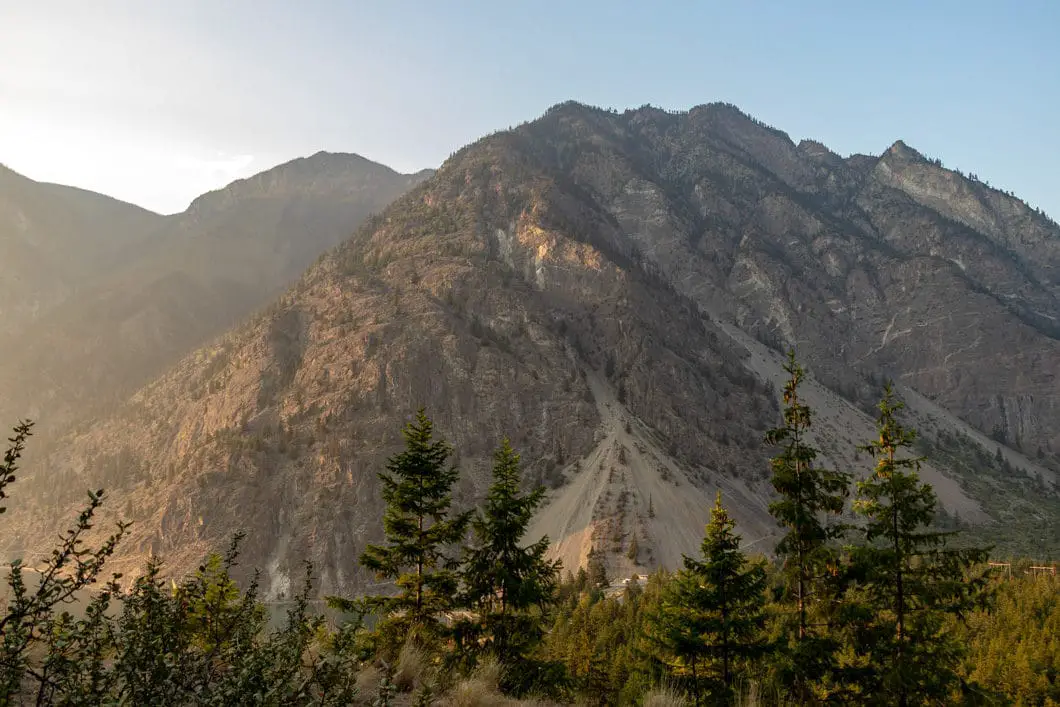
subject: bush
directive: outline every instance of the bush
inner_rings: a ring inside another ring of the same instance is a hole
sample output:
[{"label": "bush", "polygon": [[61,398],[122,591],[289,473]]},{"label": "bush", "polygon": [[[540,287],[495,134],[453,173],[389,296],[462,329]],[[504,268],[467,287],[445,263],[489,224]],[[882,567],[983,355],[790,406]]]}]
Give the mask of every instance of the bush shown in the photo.
[{"label": "bush", "polygon": [[[0,705],[30,701],[39,704],[143,704],[346,705],[355,697],[354,637],[359,621],[335,631],[326,630],[321,617],[308,614],[308,597],[311,590],[311,569],[307,563],[304,587],[294,600],[283,629],[268,632],[266,609],[257,596],[257,580],[241,591],[229,575],[238,558],[241,535],[235,537],[226,555],[211,555],[194,575],[178,583],[162,578],[162,562],[154,557],[127,590],[122,588],[118,573],[97,588],[106,562],[123,538],[129,525],[119,522],[116,531],[93,549],[84,540],[104,499],[103,489],[89,493],[89,501],[53,552],[31,588],[20,560],[13,561],[7,580],[9,598],[0,619]],[[32,423],[17,426],[0,468],[0,499],[6,499]]]}]

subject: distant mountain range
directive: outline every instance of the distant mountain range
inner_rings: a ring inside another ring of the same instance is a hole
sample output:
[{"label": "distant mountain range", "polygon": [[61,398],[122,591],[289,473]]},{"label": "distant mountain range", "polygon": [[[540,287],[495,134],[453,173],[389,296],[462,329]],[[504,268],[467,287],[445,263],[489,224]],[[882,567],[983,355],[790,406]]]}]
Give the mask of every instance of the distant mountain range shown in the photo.
[{"label": "distant mountain range", "polygon": [[[923,472],[941,494],[944,524],[999,543],[999,551],[1056,552],[1060,536],[1060,386],[1060,227],[1019,200],[945,168],[899,141],[880,155],[838,156],[817,142],[799,142],[726,104],[709,104],[678,113],[646,108],[618,113],[565,102],[534,121],[462,148],[433,175],[401,176],[376,166],[379,203],[413,188],[358,228],[365,191],[350,192],[340,158],[315,155],[205,197],[136,246],[144,255],[34,323],[55,336],[3,370],[60,382],[28,388],[22,399],[67,404],[93,394],[78,374],[62,380],[56,373],[90,361],[101,388],[127,369],[146,382],[166,356],[123,359],[132,341],[199,343],[237,322],[321,253],[328,251],[269,306],[194,352],[101,415],[54,441],[30,469],[34,503],[13,515],[9,551],[34,548],[33,518],[72,508],[80,488],[103,485],[113,490],[115,507],[137,521],[123,559],[132,567],[150,550],[186,570],[240,527],[250,529],[245,564],[260,567],[273,597],[287,591],[304,558],[315,561],[322,592],[356,589],[365,579],[354,558],[381,534],[378,469],[400,443],[400,425],[423,404],[460,455],[460,503],[471,504],[483,493],[491,449],[507,434],[522,452],[529,474],[552,489],[532,532],[550,534],[556,555],[572,570],[596,548],[620,577],[675,563],[698,546],[714,491],[720,487],[749,547],[767,551],[773,538],[764,430],[777,422],[781,351],[793,346],[813,375],[805,394],[818,414],[815,438],[827,463],[867,473],[870,463],[855,447],[873,437],[871,406],[885,377],[896,380],[929,461]],[[106,325],[107,337],[76,325],[79,310]]]},{"label": "distant mountain range", "polygon": [[0,362],[0,417],[33,416],[48,430],[108,409],[180,358],[268,303],[322,253],[346,238],[367,217],[428,176],[430,171],[406,176],[356,155],[323,153],[297,159],[197,198],[184,213],[163,217],[90,192],[34,182],[7,170],[0,172],[0,272],[4,308],[0,313],[0,344],[7,355]]},{"label": "distant mountain range", "polygon": [[135,206],[79,189],[32,181],[0,165],[0,334],[16,333],[29,323],[64,302],[81,288],[123,266],[136,247],[149,237],[163,220],[158,215]]}]

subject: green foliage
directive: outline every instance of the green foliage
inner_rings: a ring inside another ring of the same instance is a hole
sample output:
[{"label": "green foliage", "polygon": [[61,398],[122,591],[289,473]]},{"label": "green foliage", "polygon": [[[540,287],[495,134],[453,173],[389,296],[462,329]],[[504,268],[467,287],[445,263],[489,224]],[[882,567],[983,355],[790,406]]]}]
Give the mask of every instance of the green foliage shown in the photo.
[{"label": "green foliage", "polygon": [[[390,458],[387,463],[387,472],[379,473],[386,507],[383,523],[387,545],[369,545],[360,558],[361,564],[382,578],[394,579],[399,591],[399,595],[368,597],[367,604],[384,614],[379,631],[388,652],[394,655],[408,636],[417,641],[428,641],[445,633],[439,620],[442,613],[453,608],[458,586],[457,561],[447,555],[448,548],[463,539],[470,517],[470,512],[450,517],[451,489],[460,474],[456,468],[448,465],[452,450],[444,440],[434,440],[432,423],[421,409],[404,430],[406,449]],[[344,607],[349,603],[333,597],[332,606]]]},{"label": "green foliage", "polygon": [[1031,478],[1004,458],[1000,464],[995,456],[971,437],[941,429],[930,437],[917,437],[917,450],[929,457],[936,466],[942,466],[954,472],[954,477],[969,496],[977,499],[984,512],[998,522],[987,525],[958,524],[961,534],[953,544],[992,545],[994,557],[1012,557],[1029,556],[1041,558],[1056,557],[1060,552],[1060,533],[1054,532],[1060,517],[1060,492],[1048,486],[1040,477]]},{"label": "green foliage", "polygon": [[[33,662],[42,645],[65,649],[68,644],[76,645],[80,637],[76,634],[70,636],[71,630],[80,626],[64,607],[73,603],[101,577],[104,565],[125,533],[128,525],[119,524],[116,532],[94,548],[86,548],[84,540],[103,501],[104,493],[100,490],[89,494],[89,502],[79,515],[74,526],[64,534],[43,567],[34,572],[36,584],[35,589],[27,583],[27,570],[17,558],[11,564],[7,580],[8,592],[6,612],[0,619],[0,702],[19,694],[29,680],[39,682],[38,695],[47,695],[53,682],[48,670],[71,662],[48,653],[40,666]],[[13,478],[18,456],[26,435],[17,432],[4,459],[8,478]],[[112,587],[120,575],[115,575],[108,587]]]},{"label": "green foliage", "polygon": [[587,559],[588,571],[587,575],[589,586],[597,589],[601,589],[608,586],[610,582],[607,572],[603,556],[595,547],[590,549]]},{"label": "green foliage", "polygon": [[805,374],[791,350],[785,369],[789,376],[784,388],[783,425],[766,433],[767,444],[782,446],[781,452],[772,459],[772,484],[779,498],[770,505],[770,512],[786,532],[776,547],[776,554],[783,559],[784,597],[783,605],[788,625],[784,632],[790,639],[786,663],[781,668],[782,679],[800,699],[807,701],[819,690],[813,685],[833,671],[837,643],[829,628],[839,587],[833,580],[838,571],[838,541],[845,529],[841,523],[823,521],[828,516],[837,517],[842,513],[851,477],[846,473],[815,466],[817,450],[807,442],[812,420],[811,410],[799,399],[799,387]]},{"label": "green foliage", "polygon": [[[104,500],[103,490],[89,494],[88,504],[32,581],[26,581],[30,573],[18,560],[12,562],[7,581],[7,602],[0,619],[0,704],[24,703],[74,705],[347,705],[354,697],[353,626],[333,633],[325,630],[322,618],[309,615],[310,571],[282,630],[268,633],[266,611],[256,595],[256,581],[241,592],[229,575],[238,557],[239,535],[224,556],[212,555],[194,575],[178,583],[161,578],[162,562],[153,557],[128,589],[121,587],[119,574],[96,588],[107,561],[128,529],[124,523],[94,548],[85,539]],[[29,429],[28,422],[17,428],[4,460],[4,486],[10,484]]]},{"label": "green foliage", "polygon": [[672,675],[688,685],[697,704],[707,695],[713,704],[728,704],[734,701],[734,679],[756,658],[765,653],[765,570],[759,565],[750,565],[739,547],[741,538],[734,533],[735,524],[722,505],[719,491],[702,546],[702,560],[685,557],[684,567],[665,588],[656,618],[648,626],[648,637],[656,645],[660,660],[671,668]]},{"label": "green foliage", "polygon": [[[25,448],[26,441],[31,434],[32,421],[25,421],[20,423],[15,427],[13,436],[7,440],[9,444],[5,452],[3,462],[0,466],[0,503],[9,496],[5,488],[15,482],[18,462]],[[6,507],[0,504],[0,515],[6,511]]]},{"label": "green foliage", "polygon": [[507,439],[494,455],[493,479],[484,506],[472,523],[474,542],[466,554],[463,571],[464,603],[475,612],[475,620],[466,628],[464,640],[475,647],[474,652],[491,654],[511,671],[521,669],[543,634],[546,614],[555,599],[559,563],[545,559],[550,542],[546,536],[524,548],[520,543],[534,513],[543,500],[544,489],[539,487],[525,494],[520,492],[521,479],[520,460]]},{"label": "green foliage", "polygon": [[1001,698],[997,700],[1022,707],[1045,705],[1053,707],[1060,705],[1060,577],[1052,575],[1035,575],[1018,571],[1013,579],[1003,579],[995,583],[992,606],[970,613],[965,626],[958,625],[956,638],[968,646],[961,671],[966,680]]},{"label": "green foliage", "polygon": [[971,575],[971,568],[987,559],[984,550],[947,548],[945,544],[950,534],[931,530],[938,502],[931,486],[920,481],[918,473],[922,458],[907,455],[915,440],[915,432],[905,429],[896,418],[903,404],[894,400],[893,388],[888,384],[878,410],[879,438],[862,448],[876,458],[875,472],[859,484],[855,510],[866,519],[860,530],[863,542],[852,549],[852,574],[864,587],[865,612],[856,630],[856,650],[865,663],[860,680],[864,699],[869,703],[902,705],[945,700],[959,685],[958,665],[962,649],[946,622],[946,614],[965,616],[980,598],[984,578]]},{"label": "green foliage", "polygon": [[394,680],[394,674],[393,667],[388,663],[384,663],[384,670],[383,677],[379,684],[376,696],[372,703],[373,707],[390,707],[394,700],[397,690]]},{"label": "green foliage", "polygon": [[[865,447],[877,460],[873,475],[859,484],[855,507],[865,522],[853,529],[828,520],[842,509],[848,475],[815,468],[816,451],[806,442],[812,414],[797,396],[802,371],[790,357],[783,424],[767,438],[782,447],[772,466],[779,499],[771,508],[785,532],[779,566],[748,561],[719,493],[701,548],[675,575],[661,571],[618,592],[609,586],[603,552],[592,549],[586,565],[557,585],[558,564],[546,560],[547,537],[525,546],[521,540],[543,496],[541,488],[523,491],[519,457],[506,441],[495,454],[492,485],[477,516],[451,514],[451,488],[457,477],[448,445],[436,439],[423,411],[405,430],[406,449],[389,460],[383,479],[387,544],[367,548],[363,564],[397,583],[398,594],[355,601],[332,598],[330,604],[358,615],[335,631],[309,612],[311,568],[283,627],[272,631],[254,579],[243,589],[232,578],[242,535],[222,554],[210,554],[192,576],[176,581],[164,578],[157,558],[127,587],[117,575],[103,582],[104,565],[128,529],[125,524],[93,547],[87,539],[104,496],[98,490],[37,575],[13,561],[8,578],[8,602],[0,614],[0,704],[333,705],[354,703],[359,660],[371,660],[383,668],[382,681],[365,680],[365,702],[380,705],[470,699],[475,690],[500,701],[495,690],[588,705],[641,704],[650,693],[717,704],[801,704],[822,701],[862,704],[977,704],[1056,705],[1060,700],[1060,595],[1055,577],[1027,577],[1019,565],[1011,577],[995,580],[996,603],[983,603],[982,550],[954,548],[952,533],[939,532],[935,495],[918,477],[919,458],[908,453],[916,437],[897,422],[901,406],[888,388],[880,405],[880,438]],[[16,427],[0,470],[0,500],[6,500],[31,427]],[[461,564],[449,555],[469,525],[474,532]],[[360,619],[370,609],[384,614],[375,632],[363,631]],[[443,620],[463,613],[453,630]],[[637,557],[635,533],[626,552]]]},{"label": "green foliage", "polygon": [[79,620],[66,611],[46,618],[41,624],[45,629],[36,649],[40,656],[27,664],[18,689],[5,695],[36,693],[37,704],[130,704],[173,705],[202,704],[295,705],[346,705],[355,693],[352,679],[354,666],[348,634],[325,634],[321,618],[308,615],[309,575],[284,628],[271,634],[266,631],[266,614],[252,587],[240,594],[228,574],[235,557],[234,550],[220,563],[214,555],[195,575],[174,588],[160,576],[161,563],[154,558],[127,593],[112,582],[92,599]]},{"label": "green foliage", "polygon": [[115,664],[116,684],[133,704],[249,704],[272,705],[301,704],[346,704],[353,695],[351,645],[348,633],[326,634],[320,617],[308,615],[308,596],[311,585],[308,565],[304,587],[296,598],[283,629],[268,633],[266,612],[256,595],[255,583],[241,593],[229,576],[238,556],[238,536],[225,556],[211,555],[194,576],[171,588],[160,576],[161,564],[153,559],[128,596],[122,598],[123,610],[117,626]]},{"label": "green foliage", "polygon": [[568,678],[564,685],[567,699],[577,699],[589,704],[635,704],[649,687],[666,678],[666,667],[656,659],[646,639],[648,624],[655,614],[670,576],[660,572],[650,577],[646,587],[630,586],[622,595],[607,597],[590,585],[587,576],[569,578],[559,588],[560,603],[552,629],[547,634],[543,649],[543,656],[563,668]]}]

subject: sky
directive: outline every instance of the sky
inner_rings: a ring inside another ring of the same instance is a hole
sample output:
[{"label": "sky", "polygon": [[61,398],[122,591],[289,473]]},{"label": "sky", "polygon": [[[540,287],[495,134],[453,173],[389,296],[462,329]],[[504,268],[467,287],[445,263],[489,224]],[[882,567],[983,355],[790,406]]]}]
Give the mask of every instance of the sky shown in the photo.
[{"label": "sky", "polygon": [[880,153],[897,139],[1009,191],[1060,219],[1060,40],[1060,3],[1054,0],[833,2],[671,0],[667,2],[403,0],[184,0],[164,3],[135,0],[0,0],[0,162],[30,177],[92,189],[163,213],[182,211],[195,196],[290,159],[321,150],[355,152],[404,172],[437,166],[456,149],[492,131],[521,123],[568,99],[619,110],[651,103],[669,110],[725,100],[798,139],[818,139],[839,153]]}]

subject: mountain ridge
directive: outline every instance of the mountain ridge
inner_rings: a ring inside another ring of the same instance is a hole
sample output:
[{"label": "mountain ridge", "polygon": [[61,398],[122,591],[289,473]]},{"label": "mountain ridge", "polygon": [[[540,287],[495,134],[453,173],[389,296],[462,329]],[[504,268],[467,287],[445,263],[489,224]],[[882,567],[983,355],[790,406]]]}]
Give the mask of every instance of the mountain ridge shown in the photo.
[{"label": "mountain ridge", "polygon": [[[164,554],[181,570],[224,541],[241,522],[251,530],[247,562],[265,569],[268,592],[282,592],[300,559],[311,558],[321,573],[321,592],[356,589],[365,579],[352,562],[360,547],[378,537],[378,484],[374,472],[398,443],[400,421],[424,404],[457,450],[464,472],[457,500],[470,505],[484,487],[491,446],[508,434],[522,451],[532,478],[550,484],[558,508],[571,489],[587,489],[593,508],[579,529],[554,516],[543,525],[569,562],[582,562],[590,547],[604,548],[612,568],[629,570],[624,554],[631,532],[655,557],[676,557],[706,518],[647,523],[644,491],[674,478],[708,498],[717,487],[746,497],[734,513],[747,527],[767,526],[768,468],[761,433],[777,419],[775,367],[756,347],[795,348],[821,386],[816,396],[827,407],[820,442],[826,463],[864,468],[853,449],[872,422],[850,411],[867,410],[885,376],[918,392],[954,419],[921,418],[933,449],[931,473],[949,512],[998,534],[1030,515],[1056,523],[1055,473],[1060,463],[1060,399],[1050,391],[1060,357],[1057,341],[1020,316],[1035,308],[1057,315],[1054,243],[1060,235],[1026,206],[933,163],[853,156],[837,160],[725,105],[675,114],[646,107],[621,114],[565,102],[531,122],[460,148],[440,169],[325,254],[268,308],[139,390],[115,413],[77,432],[31,473],[55,467],[65,489],[103,478],[139,517],[127,563],[148,551]],[[971,224],[978,213],[994,213],[992,232],[981,232],[920,202],[907,192],[982,196],[945,207]],[[947,440],[968,438],[960,425],[996,437],[1000,462],[978,441],[956,447]],[[1027,223],[1033,242],[1009,249]],[[39,493],[40,507],[73,501]]]},{"label": "mountain ridge", "polygon": [[137,206],[85,190],[33,180],[5,167],[0,172],[0,261],[5,269],[0,284],[0,335],[13,333],[53,307],[60,305],[93,280],[104,276],[122,263],[124,251],[148,239],[164,217]]},{"label": "mountain ridge", "polygon": [[147,234],[125,248],[120,261],[96,279],[83,282],[75,298],[62,302],[11,332],[10,357],[0,368],[0,383],[7,394],[1,411],[8,417],[42,416],[51,431],[101,409],[93,400],[108,404],[119,394],[127,394],[188,351],[264,305],[323,252],[340,241],[369,214],[380,209],[423,176],[403,175],[355,154],[330,154],[289,162],[206,195],[182,213],[155,219]]}]

